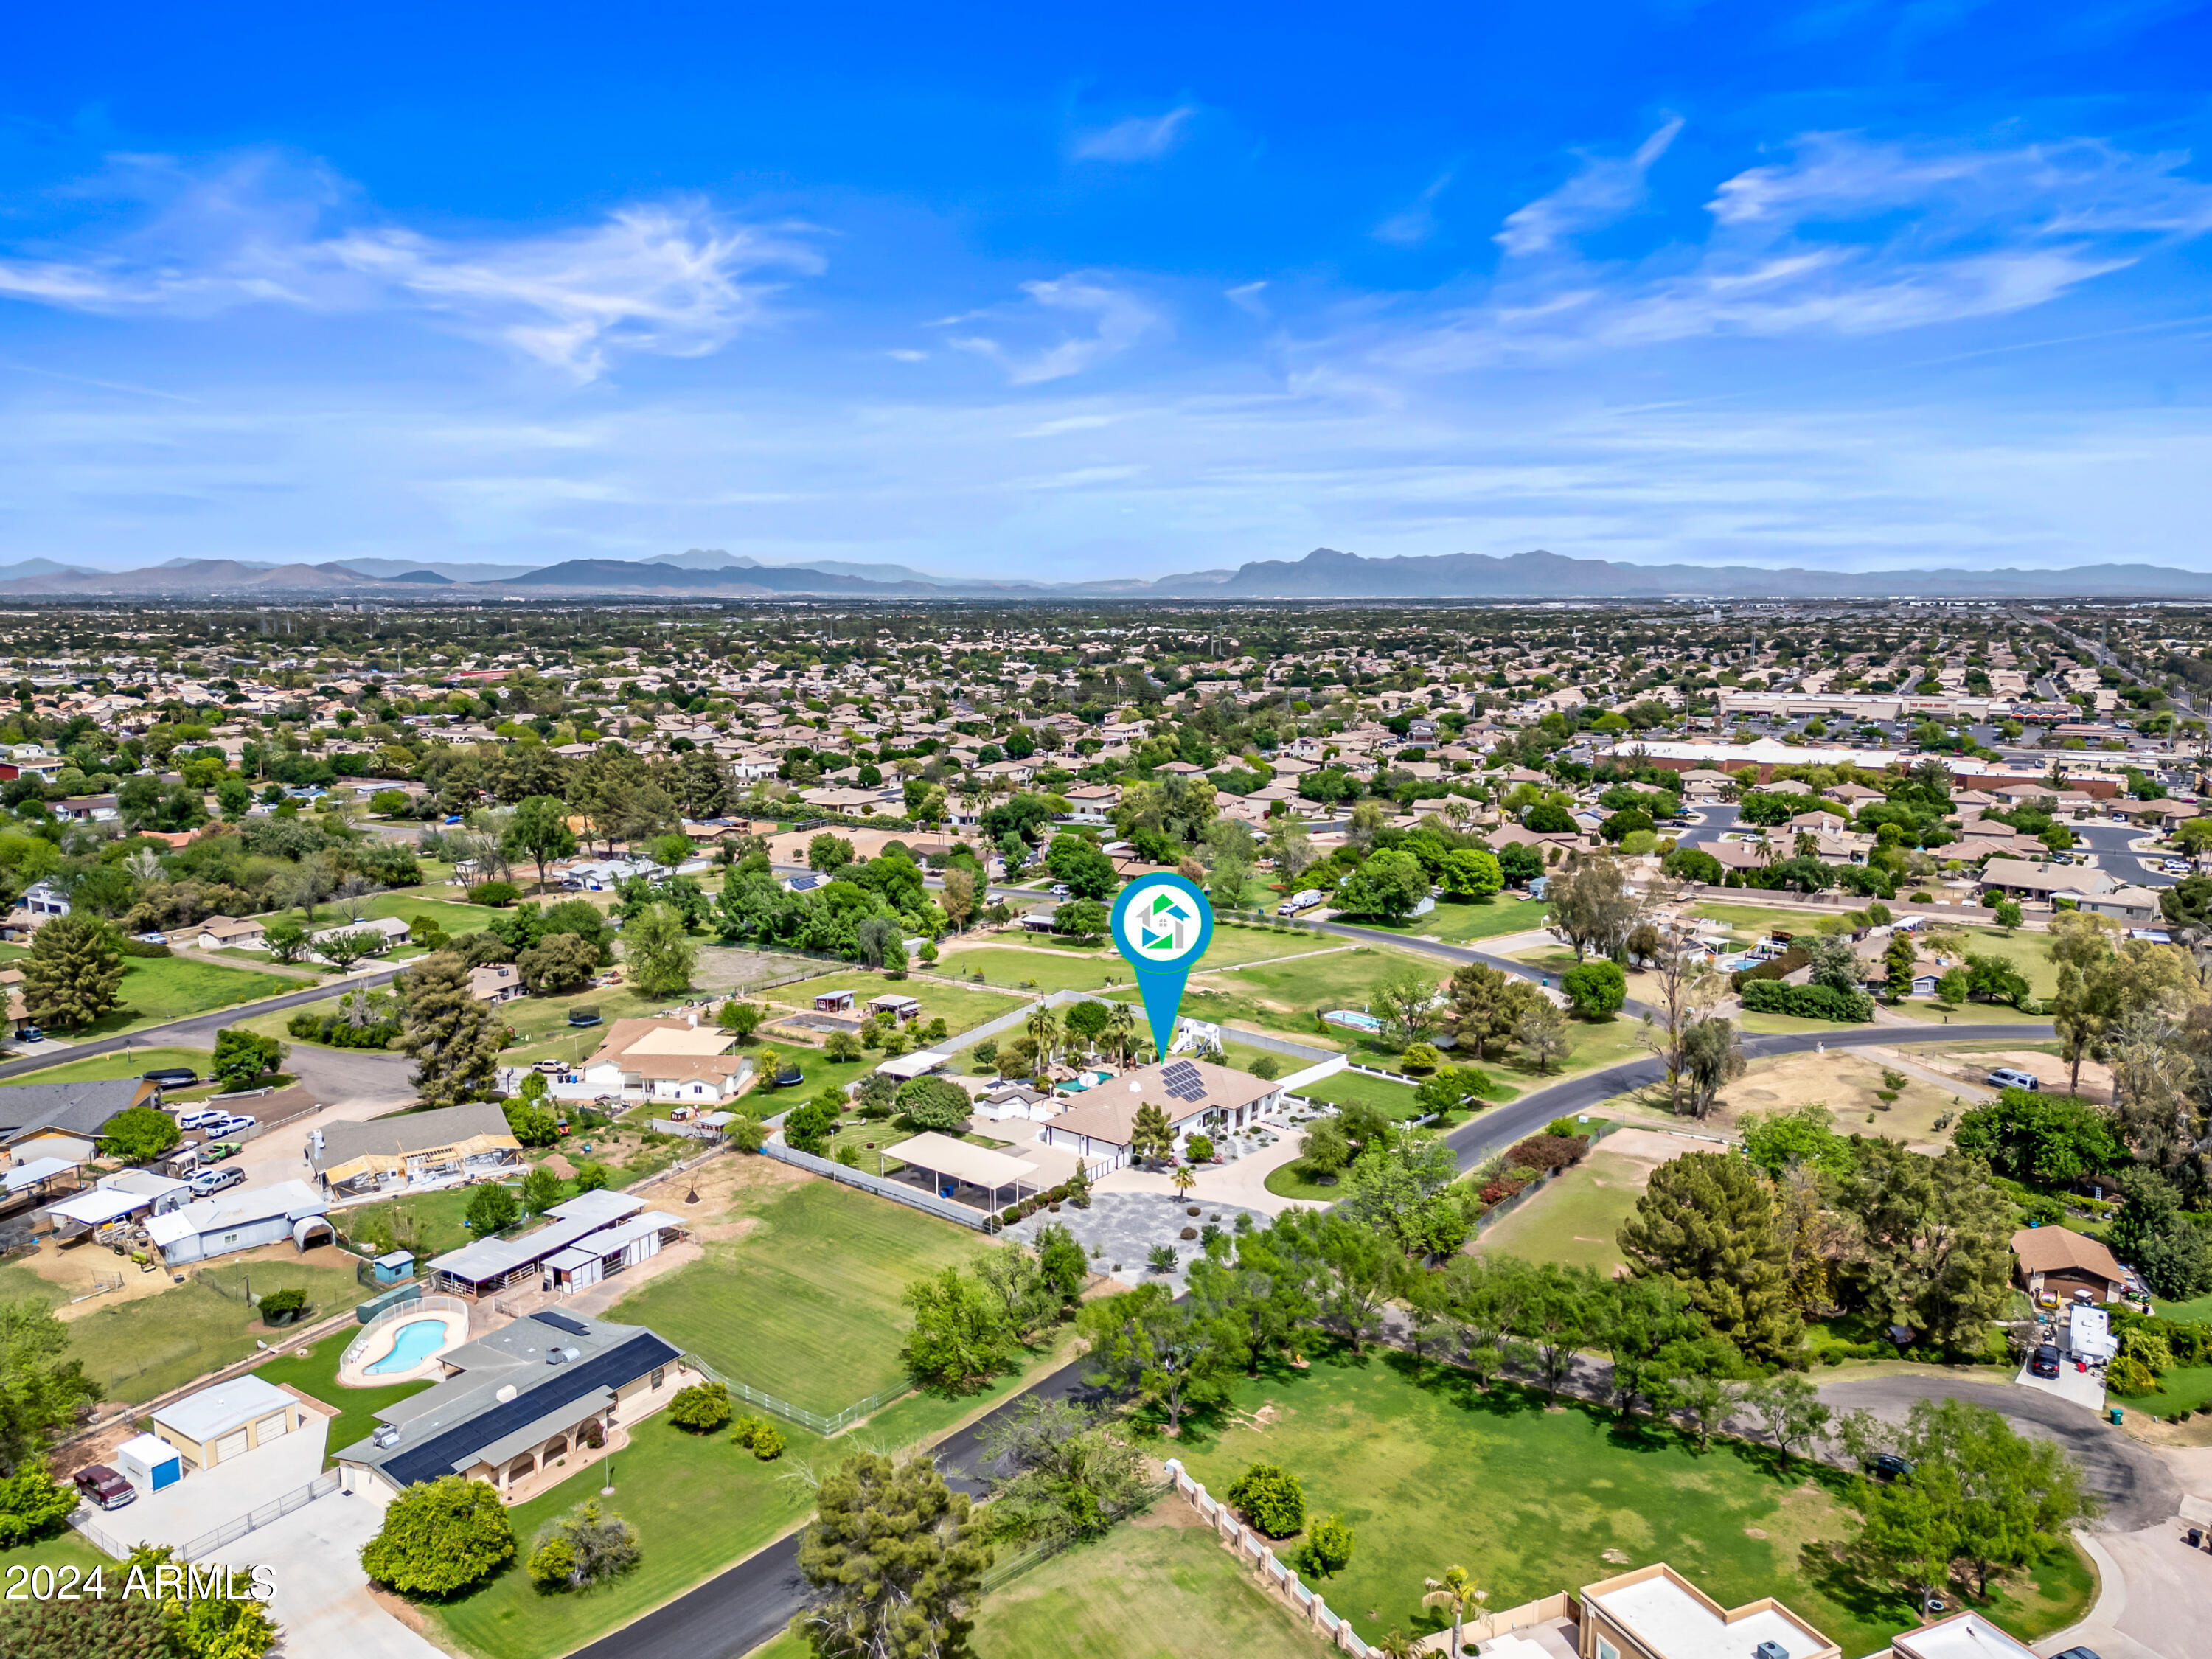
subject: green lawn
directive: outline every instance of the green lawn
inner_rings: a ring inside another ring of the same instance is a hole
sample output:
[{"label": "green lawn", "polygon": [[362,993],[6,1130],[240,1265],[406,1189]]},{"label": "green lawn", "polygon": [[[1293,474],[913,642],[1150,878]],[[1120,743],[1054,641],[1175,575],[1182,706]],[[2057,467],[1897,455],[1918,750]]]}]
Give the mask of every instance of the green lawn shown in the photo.
[{"label": "green lawn", "polygon": [[192,1015],[300,989],[300,981],[241,969],[234,969],[173,957],[164,958],[125,958],[119,994],[121,1006],[114,1012],[70,1035],[81,1038],[115,1036]]},{"label": "green lawn", "polygon": [[[1461,1372],[1390,1353],[1359,1361],[1326,1349],[1309,1352],[1311,1366],[1240,1382],[1225,1412],[1183,1436],[1179,1449],[1193,1473],[1219,1493],[1254,1461],[1282,1465],[1304,1483],[1309,1514],[1340,1513],[1356,1531],[1355,1554],[1344,1573],[1316,1585],[1370,1643],[1395,1626],[1410,1632],[1437,1629],[1440,1615],[1420,1606],[1424,1578],[1457,1563],[1472,1569],[1498,1608],[1591,1583],[1631,1566],[1666,1560],[1724,1607],[1773,1595],[1808,1619],[1850,1655],[1877,1650],[1916,1619],[1905,1601],[1809,1571],[1803,1546],[1845,1537],[1850,1528],[1837,1497],[1847,1477],[1816,1465],[1790,1464],[1778,1476],[1774,1458],[1759,1448],[1721,1441],[1703,1455],[1671,1431],[1618,1425],[1611,1413],[1577,1403],[1546,1412],[1540,1395],[1503,1386],[1485,1395]],[[2092,1577],[2069,1547],[2015,1598],[1996,1597],[1983,1610],[2026,1638],[2063,1626],[2087,1604]],[[1262,1426],[1249,1415],[1271,1404],[1277,1414]]]},{"label": "green lawn", "polygon": [[[856,993],[856,1006],[863,1011],[868,1000],[885,994],[912,996],[921,1006],[921,1027],[938,1018],[945,1018],[949,1031],[956,1035],[1027,1006],[1022,999],[981,989],[913,977],[896,981],[866,970],[851,970],[780,988],[769,994],[771,1001],[799,1012],[811,1009],[817,995],[848,989]],[[1039,956],[1034,959],[1044,966],[1056,965],[1058,959]]]},{"label": "green lawn", "polygon": [[1619,1227],[1634,1208],[1646,1182],[1649,1166],[1640,1161],[1607,1152],[1601,1145],[1580,1164],[1551,1182],[1545,1189],[1527,1199],[1480,1234],[1480,1247],[1486,1253],[1513,1255],[1534,1261],[1589,1267],[1607,1276],[1625,1261],[1615,1240]]},{"label": "green lawn", "polygon": [[320,1340],[301,1360],[289,1349],[256,1369],[255,1374],[272,1385],[293,1387],[341,1410],[340,1415],[329,1420],[325,1443],[330,1455],[368,1437],[375,1428],[375,1412],[434,1385],[427,1379],[382,1387],[364,1389],[339,1386],[335,1378],[343,1351],[359,1333],[358,1328],[346,1328]]},{"label": "green lawn", "polygon": [[[605,1465],[600,1462],[507,1512],[519,1545],[516,1561],[482,1587],[450,1602],[426,1608],[458,1648],[484,1659],[545,1659],[565,1653],[640,1615],[775,1539],[811,1510],[811,1491],[802,1480],[785,1478],[804,1466],[823,1466],[823,1443],[793,1424],[781,1424],[788,1444],[783,1457],[766,1463],[732,1443],[726,1432],[696,1437],[671,1425],[663,1412],[632,1426],[630,1445],[612,1455],[614,1496],[599,1498]],[[638,1568],[608,1587],[583,1595],[540,1594],[522,1569],[539,1528],[586,1498],[597,1500],[638,1528],[642,1555]]]},{"label": "green lawn", "polygon": [[2175,1303],[2154,1298],[2154,1306],[2159,1316],[2166,1319],[2187,1322],[2212,1322],[2212,1293],[2185,1302]]},{"label": "green lawn", "polygon": [[47,1084],[137,1078],[149,1070],[189,1066],[204,1073],[211,1058],[211,1051],[167,1047],[148,1047],[121,1053],[110,1053],[57,1065],[15,1079],[22,1083]]},{"label": "green lawn", "polygon": [[[1133,980],[1132,971],[1118,954],[1102,957],[1078,957],[1000,946],[983,946],[948,952],[931,972],[951,977],[967,978],[982,972],[985,985],[1020,989],[1033,981],[1036,990],[1048,993],[1060,990],[1099,990],[1112,985],[1127,986]],[[786,988],[780,994],[787,998],[811,987],[811,981],[805,985]]]},{"label": "green lawn", "polygon": [[2109,1397],[2111,1403],[2162,1418],[2212,1405],[2212,1365],[2172,1369],[2160,1376],[2159,1392],[2133,1398],[2112,1393]]},{"label": "green lawn", "polygon": [[1407,1084],[1395,1083],[1347,1070],[1333,1074],[1302,1089],[1299,1093],[1306,1097],[1338,1105],[1359,1104],[1377,1108],[1393,1121],[1401,1121],[1419,1115],[1420,1109],[1415,1101],[1416,1088]]},{"label": "green lawn", "polygon": [[1296,1162],[1281,1164],[1267,1176],[1263,1184],[1268,1192],[1280,1197],[1297,1199],[1332,1204],[1346,1194],[1340,1181],[1334,1186],[1325,1186],[1304,1176]]},{"label": "green lawn", "polygon": [[[389,1230],[396,1248],[410,1250],[423,1261],[469,1243],[472,1236],[465,1226],[465,1212],[475,1194],[468,1188],[455,1188],[397,1197],[366,1206],[349,1206],[332,1216],[349,1237],[358,1239],[378,1223]],[[363,1298],[371,1293],[364,1287]]]},{"label": "green lawn", "polygon": [[981,1247],[978,1235],[888,1200],[824,1181],[811,1180],[743,1199],[732,1217],[750,1217],[757,1223],[741,1239],[708,1241],[704,1259],[647,1284],[619,1303],[609,1316],[651,1327],[728,1376],[808,1409],[830,1414],[866,1395],[903,1385],[906,1374],[897,1354],[909,1321],[899,1294],[911,1279],[973,1257]]},{"label": "green lawn", "polygon": [[0,1587],[11,1585],[27,1595],[28,1587],[12,1577],[14,1568],[46,1565],[58,1570],[73,1565],[88,1577],[95,1568],[103,1570],[103,1585],[112,1597],[119,1593],[128,1572],[118,1573],[118,1564],[64,1523],[47,1536],[11,1547],[0,1547]]},{"label": "green lawn", "polygon": [[2044,1012],[2029,1013],[2002,1003],[1974,1002],[1950,1005],[1931,1000],[1912,1000],[1895,1006],[1895,1011],[1911,1018],[1930,1024],[1950,1023],[1966,1024],[2046,1024],[2051,1017]]},{"label": "green lawn", "polygon": [[1740,1012],[1735,1017],[1741,1030],[1752,1034],[1793,1034],[1835,1032],[1861,1029],[1857,1023],[1832,1021],[1818,1018],[1759,1012]]},{"label": "green lawn", "polygon": [[1029,1569],[987,1596],[976,1617],[971,1645],[988,1659],[1192,1659],[1192,1656],[1272,1655],[1280,1659],[1319,1658],[1328,1650],[1319,1635],[1282,1601],[1261,1590],[1231,1551],[1204,1525],[1176,1525],[1188,1511],[1184,1498],[1170,1493],[1145,1518],[1117,1526],[1105,1537]]},{"label": "green lawn", "polygon": [[[1461,902],[1439,897],[1436,910],[1388,929],[1454,944],[1465,943],[1530,930],[1541,926],[1551,908],[1548,901],[1506,898],[1480,902]],[[1367,927],[1377,925],[1364,921],[1356,925]]]},{"label": "green lawn", "polygon": [[[70,1322],[71,1357],[81,1359],[106,1401],[142,1401],[255,1352],[254,1313],[243,1301],[218,1293],[216,1285],[235,1290],[250,1283],[255,1294],[278,1288],[302,1288],[310,1297],[309,1321],[354,1306],[368,1294],[351,1271],[301,1261],[271,1261],[216,1265],[190,1272],[186,1284],[87,1314]],[[116,1270],[131,1275],[140,1271],[125,1257],[115,1257]],[[8,1269],[11,1292],[16,1271],[32,1278],[27,1269]]]},{"label": "green lawn", "polygon": [[1365,1004],[1375,985],[1390,972],[1408,962],[1441,982],[1448,975],[1449,965],[1437,959],[1366,945],[1357,945],[1285,962],[1257,963],[1239,968],[1232,976],[1216,982],[1234,994],[1243,987],[1260,998],[1300,1012],[1304,1024],[1311,1025],[1311,1011],[1317,1007],[1358,1009]]}]

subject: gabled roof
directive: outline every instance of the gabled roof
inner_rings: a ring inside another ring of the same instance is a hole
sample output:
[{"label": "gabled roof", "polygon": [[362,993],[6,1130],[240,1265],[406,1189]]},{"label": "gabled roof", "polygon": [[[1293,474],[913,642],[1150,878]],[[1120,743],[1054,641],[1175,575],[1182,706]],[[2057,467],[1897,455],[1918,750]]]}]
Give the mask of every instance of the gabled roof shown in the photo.
[{"label": "gabled roof", "polygon": [[2112,1283],[2124,1282],[2125,1274],[2108,1249],[2103,1243],[2061,1226],[2023,1228],[2012,1236],[2011,1247],[2024,1273],[2039,1273],[2069,1271],[2084,1272]]},{"label": "gabled roof", "polygon": [[52,1131],[94,1138],[115,1115],[159,1092],[154,1085],[137,1078],[98,1081],[21,1085],[0,1088],[0,1144],[11,1143],[38,1133]]}]

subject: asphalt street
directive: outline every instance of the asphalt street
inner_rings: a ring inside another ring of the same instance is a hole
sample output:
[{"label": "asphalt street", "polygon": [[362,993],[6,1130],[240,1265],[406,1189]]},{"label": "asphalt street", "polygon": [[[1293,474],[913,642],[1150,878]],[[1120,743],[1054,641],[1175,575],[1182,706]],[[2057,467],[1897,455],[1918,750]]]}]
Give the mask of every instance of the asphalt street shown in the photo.
[{"label": "asphalt street", "polygon": [[2130,842],[2144,837],[2146,830],[2124,824],[2094,823],[2072,825],[2078,842],[2096,854],[2096,866],[2118,882],[2157,890],[2175,885],[2179,878],[2160,869],[2162,855],[2141,856],[2128,849]]}]

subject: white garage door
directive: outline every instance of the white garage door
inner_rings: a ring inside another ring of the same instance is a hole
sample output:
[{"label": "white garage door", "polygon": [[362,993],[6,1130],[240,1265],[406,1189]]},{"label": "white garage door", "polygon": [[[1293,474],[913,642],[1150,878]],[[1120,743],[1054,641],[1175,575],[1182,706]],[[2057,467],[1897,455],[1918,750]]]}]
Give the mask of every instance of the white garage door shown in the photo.
[{"label": "white garage door", "polygon": [[247,1449],[248,1441],[247,1431],[243,1428],[222,1437],[215,1443],[214,1456],[216,1462],[222,1462],[241,1455]]},{"label": "white garage door", "polygon": [[289,1413],[281,1412],[260,1420],[255,1426],[256,1444],[264,1444],[286,1432],[289,1426]]}]

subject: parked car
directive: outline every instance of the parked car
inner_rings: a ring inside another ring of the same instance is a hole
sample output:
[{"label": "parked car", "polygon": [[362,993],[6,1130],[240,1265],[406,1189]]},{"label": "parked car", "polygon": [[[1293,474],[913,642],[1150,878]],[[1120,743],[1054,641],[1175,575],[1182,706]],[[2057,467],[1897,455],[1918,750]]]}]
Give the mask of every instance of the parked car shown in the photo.
[{"label": "parked car", "polygon": [[2061,1357],[2056,1344],[2044,1343],[2038,1346],[2031,1358],[2030,1369],[2033,1375],[2041,1377],[2055,1378],[2060,1374]]},{"label": "parked car", "polygon": [[202,1170],[188,1177],[186,1184],[197,1197],[204,1198],[231,1186],[243,1184],[246,1179],[242,1169],[232,1168]]},{"label": "parked car", "polygon": [[204,1144],[198,1150],[201,1157],[208,1162],[219,1162],[238,1155],[241,1149],[240,1142],[225,1140]]},{"label": "parked car", "polygon": [[179,1111],[178,1120],[179,1129],[186,1131],[206,1129],[230,1115],[224,1109],[201,1106],[184,1109]]},{"label": "parked car", "polygon": [[1872,1461],[1872,1472],[1878,1480],[1887,1480],[1911,1474],[1915,1465],[1909,1460],[1893,1453],[1880,1453]]},{"label": "parked car", "polygon": [[41,1029],[34,1026],[24,1027],[17,1035],[20,1041],[32,1044],[41,1042],[46,1040],[46,1035]]},{"label": "parked car", "polygon": [[79,1470],[73,1477],[74,1483],[84,1499],[100,1509],[111,1510],[125,1507],[135,1500],[137,1492],[119,1472],[106,1465],[94,1464]]},{"label": "parked car", "polygon": [[155,1083],[162,1087],[173,1089],[190,1087],[198,1081],[197,1072],[189,1067],[169,1067],[153,1070],[142,1074],[143,1079]]},{"label": "parked car", "polygon": [[228,1137],[258,1127],[258,1120],[250,1115],[225,1115],[202,1127],[210,1139]]},{"label": "parked car", "polygon": [[2052,1659],[2101,1659],[2094,1650],[2084,1646],[2076,1646],[2064,1650],[2054,1656]]},{"label": "parked car", "polygon": [[555,1059],[547,1059],[536,1062],[534,1069],[539,1073],[549,1075],[559,1075],[568,1069],[567,1063]]},{"label": "parked car", "polygon": [[2040,1090],[2040,1079],[2032,1074],[2010,1067],[2000,1067],[1988,1073],[1984,1080],[1989,1086],[2002,1089],[2012,1088],[2033,1092]]},{"label": "parked car", "polygon": [[2161,869],[2164,873],[2184,878],[2191,872],[2191,866],[2186,860],[2169,859],[2163,861]]}]

